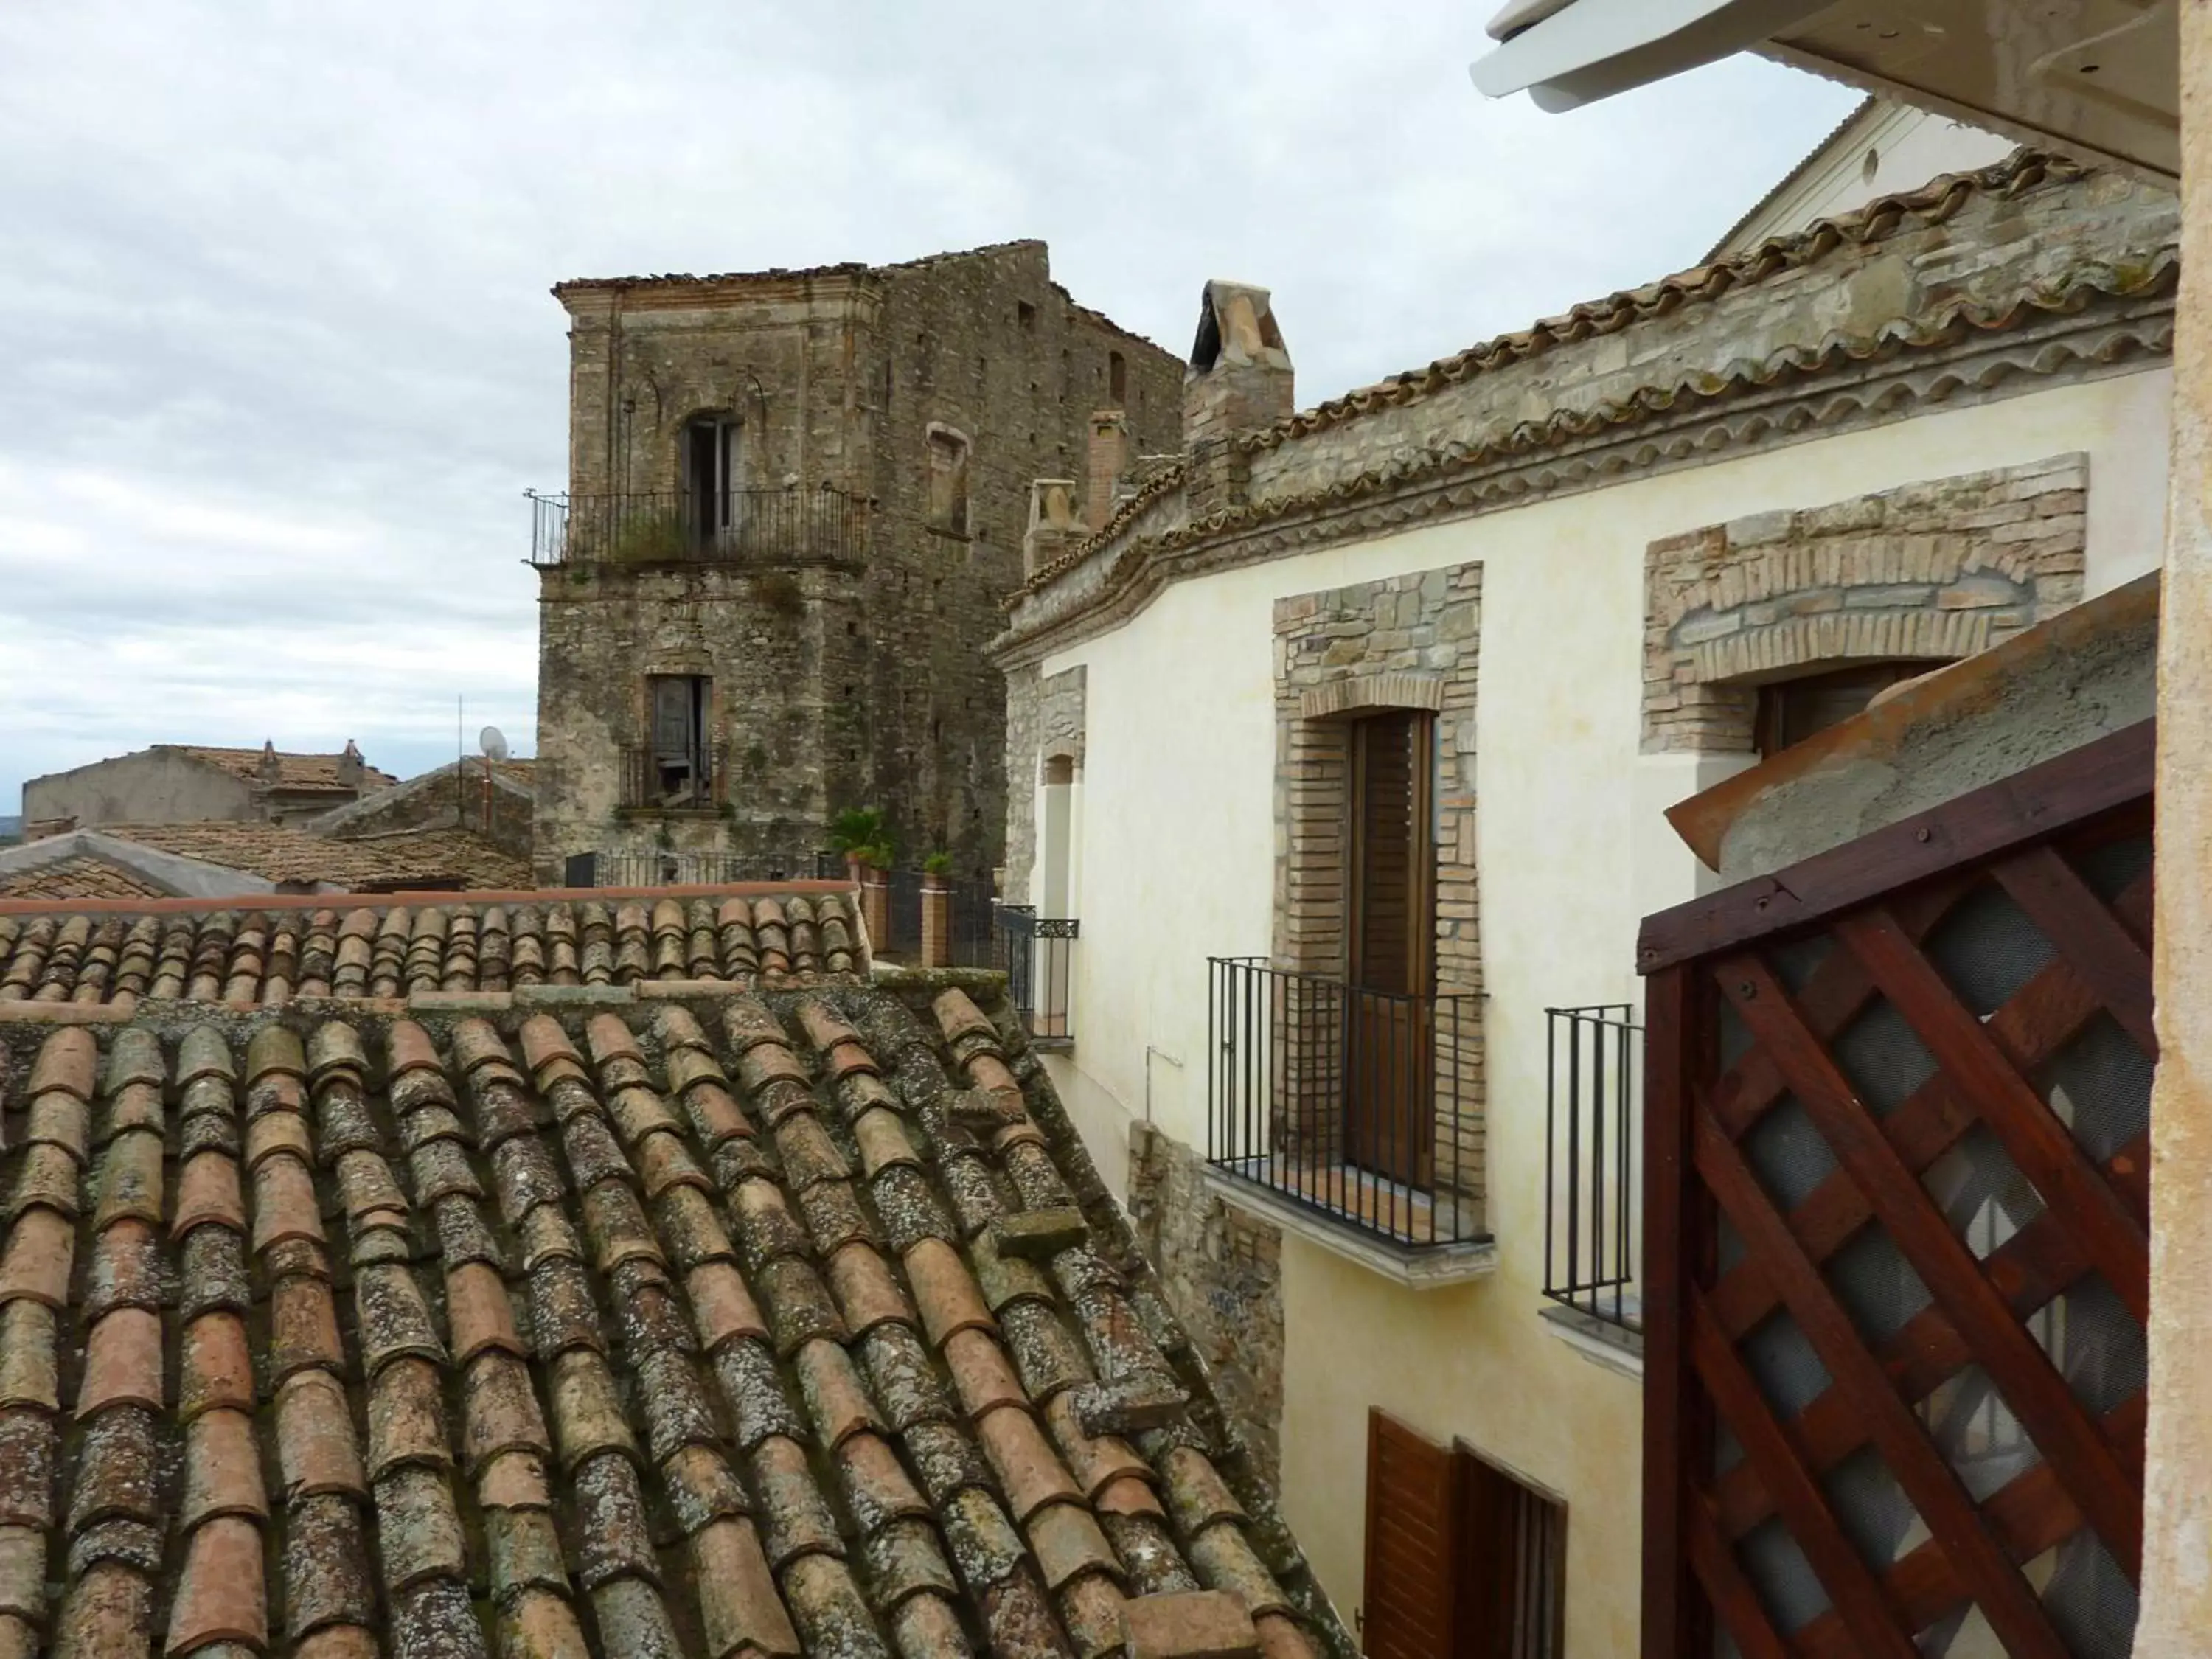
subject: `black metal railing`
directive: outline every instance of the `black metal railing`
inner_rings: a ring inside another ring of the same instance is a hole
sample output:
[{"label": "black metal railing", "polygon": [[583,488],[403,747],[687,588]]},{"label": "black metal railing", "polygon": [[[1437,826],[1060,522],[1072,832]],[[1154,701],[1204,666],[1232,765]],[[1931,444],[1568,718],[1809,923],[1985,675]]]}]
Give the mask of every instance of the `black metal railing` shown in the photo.
[{"label": "black metal railing", "polygon": [[722,799],[722,757],[713,744],[698,744],[679,752],[665,752],[649,745],[624,745],[618,750],[620,807],[634,811],[695,811],[712,809]]},{"label": "black metal railing", "polygon": [[1546,1295],[1555,1302],[1611,1324],[1640,1331],[1643,1322],[1639,1279],[1640,1239],[1635,1207],[1641,1164],[1643,1030],[1630,1004],[1548,1009]]},{"label": "black metal railing", "polygon": [[858,561],[866,554],[868,502],[825,484],[816,489],[625,491],[572,495],[525,492],[532,507],[532,564],[542,568],[585,562],[644,565],[702,562],[843,562]]},{"label": "black metal railing", "polygon": [[1210,958],[1207,1161],[1215,1167],[1350,1228],[1413,1251],[1486,1240],[1479,1200],[1481,1150],[1480,996],[1469,994],[1413,996],[1361,988],[1328,975],[1279,969],[1259,957]]},{"label": "black metal railing", "polygon": [[[973,878],[940,878],[948,894],[950,927],[949,965],[956,967],[986,968],[999,966],[993,915],[997,889],[989,877]],[[880,954],[908,953],[918,956],[922,944],[922,914],[926,878],[921,870],[893,870],[884,873],[887,884],[888,939],[873,944]]]},{"label": "black metal railing", "polygon": [[571,887],[641,888],[672,885],[726,885],[738,883],[843,878],[842,857],[833,853],[778,854],[684,853],[656,850],[645,852],[597,853],[572,855],[566,862],[565,885]]},{"label": "black metal railing", "polygon": [[1079,939],[1079,923],[1076,918],[1039,918],[1033,905],[1001,905],[997,908],[997,930],[1009,983],[1009,995],[1032,1041],[1046,1045],[1067,1044],[1073,1041],[1070,1006],[1073,953]]}]

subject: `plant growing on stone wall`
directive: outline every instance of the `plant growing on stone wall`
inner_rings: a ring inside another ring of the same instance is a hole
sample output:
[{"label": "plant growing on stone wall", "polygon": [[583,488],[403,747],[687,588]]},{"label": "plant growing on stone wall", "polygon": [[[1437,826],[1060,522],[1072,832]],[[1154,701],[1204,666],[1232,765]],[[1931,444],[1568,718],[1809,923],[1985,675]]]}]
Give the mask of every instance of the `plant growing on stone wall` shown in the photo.
[{"label": "plant growing on stone wall", "polygon": [[750,579],[754,597],[772,611],[786,617],[797,617],[804,614],[805,607],[805,594],[797,579],[785,572],[771,572],[756,575]]},{"label": "plant growing on stone wall", "polygon": [[625,516],[616,532],[610,552],[614,562],[628,563],[670,562],[683,560],[690,551],[690,541],[681,516],[672,509]]}]

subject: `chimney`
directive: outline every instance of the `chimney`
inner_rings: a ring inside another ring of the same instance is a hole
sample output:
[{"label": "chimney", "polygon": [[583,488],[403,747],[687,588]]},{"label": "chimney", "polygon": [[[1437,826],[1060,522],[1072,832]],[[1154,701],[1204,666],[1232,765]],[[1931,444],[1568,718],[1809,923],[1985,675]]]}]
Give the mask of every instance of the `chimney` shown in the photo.
[{"label": "chimney", "polygon": [[258,776],[264,782],[275,783],[280,775],[280,763],[271,739],[265,738],[258,769]]},{"label": "chimney", "polygon": [[1242,503],[1245,483],[1244,459],[1232,441],[1240,434],[1268,425],[1294,412],[1294,373],[1266,289],[1217,280],[1205,285],[1199,328],[1185,378],[1183,431],[1192,512],[1197,517]]},{"label": "chimney", "polygon": [[357,787],[362,781],[364,764],[363,758],[354,740],[349,738],[337,762],[336,773],[337,781],[343,786]]},{"label": "chimney", "polygon": [[1118,407],[1097,410],[1091,417],[1087,465],[1086,525],[1093,534],[1103,529],[1114,510],[1120,485],[1127,470],[1127,425],[1125,412]]},{"label": "chimney", "polygon": [[1085,527],[1077,517],[1074,505],[1077,486],[1073,480],[1040,479],[1032,483],[1028,524],[1023,545],[1024,578],[1030,577],[1063,556],[1083,536]]}]

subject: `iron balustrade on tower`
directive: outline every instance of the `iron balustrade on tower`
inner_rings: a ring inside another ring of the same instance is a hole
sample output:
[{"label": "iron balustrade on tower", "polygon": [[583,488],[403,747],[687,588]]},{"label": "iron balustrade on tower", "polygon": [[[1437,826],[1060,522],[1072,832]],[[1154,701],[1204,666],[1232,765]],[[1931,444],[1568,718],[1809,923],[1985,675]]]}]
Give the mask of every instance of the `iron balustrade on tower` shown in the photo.
[{"label": "iron balustrade on tower", "polygon": [[542,569],[589,562],[634,566],[711,562],[854,562],[866,555],[869,501],[826,484],[816,489],[782,489],[627,491],[576,494],[526,493],[532,511],[532,564]]}]

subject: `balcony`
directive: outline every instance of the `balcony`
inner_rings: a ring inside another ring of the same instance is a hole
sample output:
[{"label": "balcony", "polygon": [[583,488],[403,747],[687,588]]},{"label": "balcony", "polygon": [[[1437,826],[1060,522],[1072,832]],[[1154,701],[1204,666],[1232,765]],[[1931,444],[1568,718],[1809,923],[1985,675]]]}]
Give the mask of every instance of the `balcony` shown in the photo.
[{"label": "balcony", "polygon": [[1643,1318],[1640,1289],[1640,1241],[1635,1201],[1642,1177],[1642,1036],[1629,1004],[1548,1009],[1546,1193],[1546,1317],[1562,1335],[1594,1359],[1612,1368],[1640,1375]]},{"label": "balcony", "polygon": [[649,746],[625,745],[618,750],[620,811],[626,814],[709,813],[718,811],[723,793],[724,771],[720,752],[711,745],[699,745],[678,753],[665,752]]},{"label": "balcony", "polygon": [[1069,1005],[1073,955],[1079,933],[1079,921],[1073,918],[1039,918],[1032,906],[1001,905],[998,912],[998,930],[1009,983],[1009,995],[1035,1047],[1046,1050],[1071,1048],[1074,1044]]},{"label": "balcony", "polygon": [[817,489],[623,492],[569,495],[526,492],[532,508],[532,565],[544,570],[586,563],[638,567],[707,563],[777,565],[860,562],[866,552],[869,502],[826,485]]},{"label": "balcony", "polygon": [[1210,958],[1207,1161],[1212,1182],[1224,1198],[1409,1286],[1451,1283],[1492,1271],[1496,1254],[1480,1204],[1483,1121],[1479,1085],[1480,998],[1475,994],[1403,995],[1356,988],[1330,976],[1277,969],[1262,958]]}]

